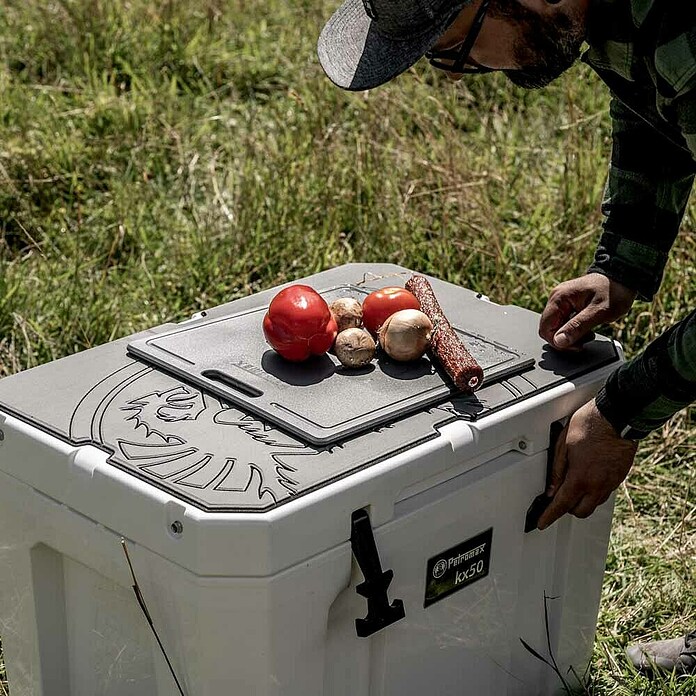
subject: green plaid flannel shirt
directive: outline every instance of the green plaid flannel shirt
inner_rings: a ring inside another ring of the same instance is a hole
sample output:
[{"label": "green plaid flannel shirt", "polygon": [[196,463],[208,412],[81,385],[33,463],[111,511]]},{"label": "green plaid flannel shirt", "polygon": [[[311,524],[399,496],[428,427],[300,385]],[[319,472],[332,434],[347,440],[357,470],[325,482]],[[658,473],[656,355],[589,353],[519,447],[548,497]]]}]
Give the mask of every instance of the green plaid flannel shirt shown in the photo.
[{"label": "green plaid flannel shirt", "polygon": [[[590,272],[601,273],[637,291],[642,300],[651,300],[660,285],[668,254],[678,232],[696,173],[696,0],[595,0],[590,13],[588,42],[590,47],[583,58],[609,87],[612,93],[613,145],[611,164],[603,205],[604,225]],[[648,346],[646,350],[613,373],[597,397],[597,407],[622,435],[638,440],[666,422],[672,415],[696,400],[696,310],[692,312]],[[694,309],[695,283],[691,281],[686,311]]]}]

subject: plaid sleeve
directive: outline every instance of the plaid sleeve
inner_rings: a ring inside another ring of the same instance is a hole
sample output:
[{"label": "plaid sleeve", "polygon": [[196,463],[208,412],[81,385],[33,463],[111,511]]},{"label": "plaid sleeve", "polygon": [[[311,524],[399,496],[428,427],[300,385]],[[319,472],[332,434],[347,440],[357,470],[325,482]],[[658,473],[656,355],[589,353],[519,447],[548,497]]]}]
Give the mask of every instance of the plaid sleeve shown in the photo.
[{"label": "plaid sleeve", "polygon": [[[635,123],[635,118],[617,103],[612,107],[615,120],[614,147],[606,207],[607,219],[597,255],[606,274],[635,289],[648,300],[659,286],[668,251],[677,233],[691,189],[696,151],[696,98],[693,91],[673,101],[673,112],[683,138],[691,153],[659,135],[649,126]],[[689,315],[650,344],[643,352],[614,372],[596,398],[597,408],[622,436],[639,440],[662,425],[676,413],[696,400],[696,310]],[[634,151],[632,155],[625,152],[630,146]]]},{"label": "plaid sleeve", "polygon": [[[676,237],[686,206],[694,178],[694,161],[689,152],[672,141],[634,113],[614,96],[611,105],[611,114],[613,121],[613,145],[610,169],[602,209],[605,216],[603,231],[596,250],[594,261],[587,271],[601,273],[636,291],[642,299],[651,300],[660,285],[669,251]],[[696,136],[688,142],[696,147]]]},{"label": "plaid sleeve", "polygon": [[685,319],[673,326],[649,345],[644,352],[614,372],[596,398],[597,408],[622,436],[632,439],[640,439],[662,425],[673,415],[696,400],[696,311],[692,311]]}]

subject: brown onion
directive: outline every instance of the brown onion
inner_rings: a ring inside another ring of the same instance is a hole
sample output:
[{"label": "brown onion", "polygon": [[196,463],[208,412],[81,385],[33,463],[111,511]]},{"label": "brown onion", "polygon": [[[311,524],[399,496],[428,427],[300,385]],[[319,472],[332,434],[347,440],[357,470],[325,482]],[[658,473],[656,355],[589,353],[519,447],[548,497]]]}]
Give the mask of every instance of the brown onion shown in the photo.
[{"label": "brown onion", "polygon": [[370,363],[375,354],[376,348],[376,344],[368,332],[362,329],[356,328],[350,328],[343,331],[338,334],[334,345],[334,351],[341,364],[347,367],[356,368],[363,367]]},{"label": "brown onion", "polygon": [[363,315],[361,303],[353,298],[340,298],[331,303],[330,310],[338,326],[338,331],[341,332],[350,328],[359,328],[362,323]]},{"label": "brown onion", "polygon": [[405,362],[417,360],[421,358],[430,345],[430,337],[433,329],[433,325],[429,318],[423,312],[413,309],[405,309],[392,314],[384,323],[379,332],[379,339],[380,345],[387,355],[395,360]]}]

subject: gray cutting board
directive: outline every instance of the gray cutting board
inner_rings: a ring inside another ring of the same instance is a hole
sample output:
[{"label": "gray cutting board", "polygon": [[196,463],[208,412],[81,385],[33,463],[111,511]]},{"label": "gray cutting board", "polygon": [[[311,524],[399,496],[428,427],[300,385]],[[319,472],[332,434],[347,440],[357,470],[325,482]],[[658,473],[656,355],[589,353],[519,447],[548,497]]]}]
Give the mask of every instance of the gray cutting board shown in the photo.
[{"label": "gray cutting board", "polygon": [[[314,445],[326,446],[393,421],[405,415],[446,400],[459,391],[440,367],[425,357],[414,363],[399,363],[382,356],[365,369],[355,370],[342,367],[336,357],[329,354],[300,363],[291,363],[276,354],[265,341],[261,323],[268,307],[264,304],[253,310],[188,323],[166,332],[134,341],[127,346],[133,356],[181,378],[267,420]],[[487,340],[476,333],[476,326],[467,326],[465,331],[457,328],[469,350],[483,368],[485,385],[521,372],[533,366],[534,360],[510,348]],[[329,303],[340,297],[354,297],[362,301],[371,289],[347,285],[327,289],[320,292]],[[476,301],[463,293],[462,302]]]}]

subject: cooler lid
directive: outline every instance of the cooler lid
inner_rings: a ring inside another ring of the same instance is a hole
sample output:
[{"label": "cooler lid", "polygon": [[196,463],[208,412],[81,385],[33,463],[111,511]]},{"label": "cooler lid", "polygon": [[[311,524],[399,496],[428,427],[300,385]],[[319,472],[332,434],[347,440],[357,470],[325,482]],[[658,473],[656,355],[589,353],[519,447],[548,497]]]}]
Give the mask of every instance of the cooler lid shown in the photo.
[{"label": "cooler lid", "polygon": [[[185,325],[163,333],[131,342],[127,351],[146,363],[172,374],[249,412],[313,445],[330,445],[396,420],[410,413],[444,401],[460,392],[437,362],[426,356],[414,363],[398,363],[383,355],[361,370],[343,368],[335,356],[328,354],[299,363],[289,362],[277,354],[265,341],[261,325],[268,305],[264,302],[252,310],[230,313]],[[465,327],[455,328],[484,371],[483,386],[519,373],[533,366],[535,360],[510,347],[487,339],[473,318]],[[342,285],[319,290],[327,302],[343,297],[352,297],[362,302],[372,289],[351,285]],[[458,301],[467,315],[466,306],[478,300],[465,293]],[[405,280],[400,278],[396,284],[403,286]],[[451,292],[456,293],[456,286],[449,286]]]},{"label": "cooler lid", "polygon": [[[168,324],[79,353],[0,380],[0,409],[73,445],[91,444],[107,452],[111,465],[206,512],[265,512],[438,436],[441,426],[456,419],[474,421],[620,360],[612,340],[599,336],[577,354],[561,354],[548,348],[537,335],[538,315],[523,308],[493,304],[473,292],[430,277],[444,310],[454,327],[476,327],[487,343],[497,349],[533,358],[535,363],[521,374],[503,376],[469,396],[456,393],[383,425],[378,425],[332,445],[317,446],[274,426],[267,420],[176,375],[128,356],[127,345],[199,325],[199,321],[178,325]],[[299,281],[321,290],[352,285],[371,273],[370,288],[394,285],[396,272],[403,282],[411,271],[394,265],[355,264],[338,267]],[[275,288],[208,310],[205,321],[257,312],[268,304],[279,288]],[[41,476],[40,468],[0,460],[0,467],[13,466],[13,476]],[[41,489],[40,479],[26,480]]]}]

